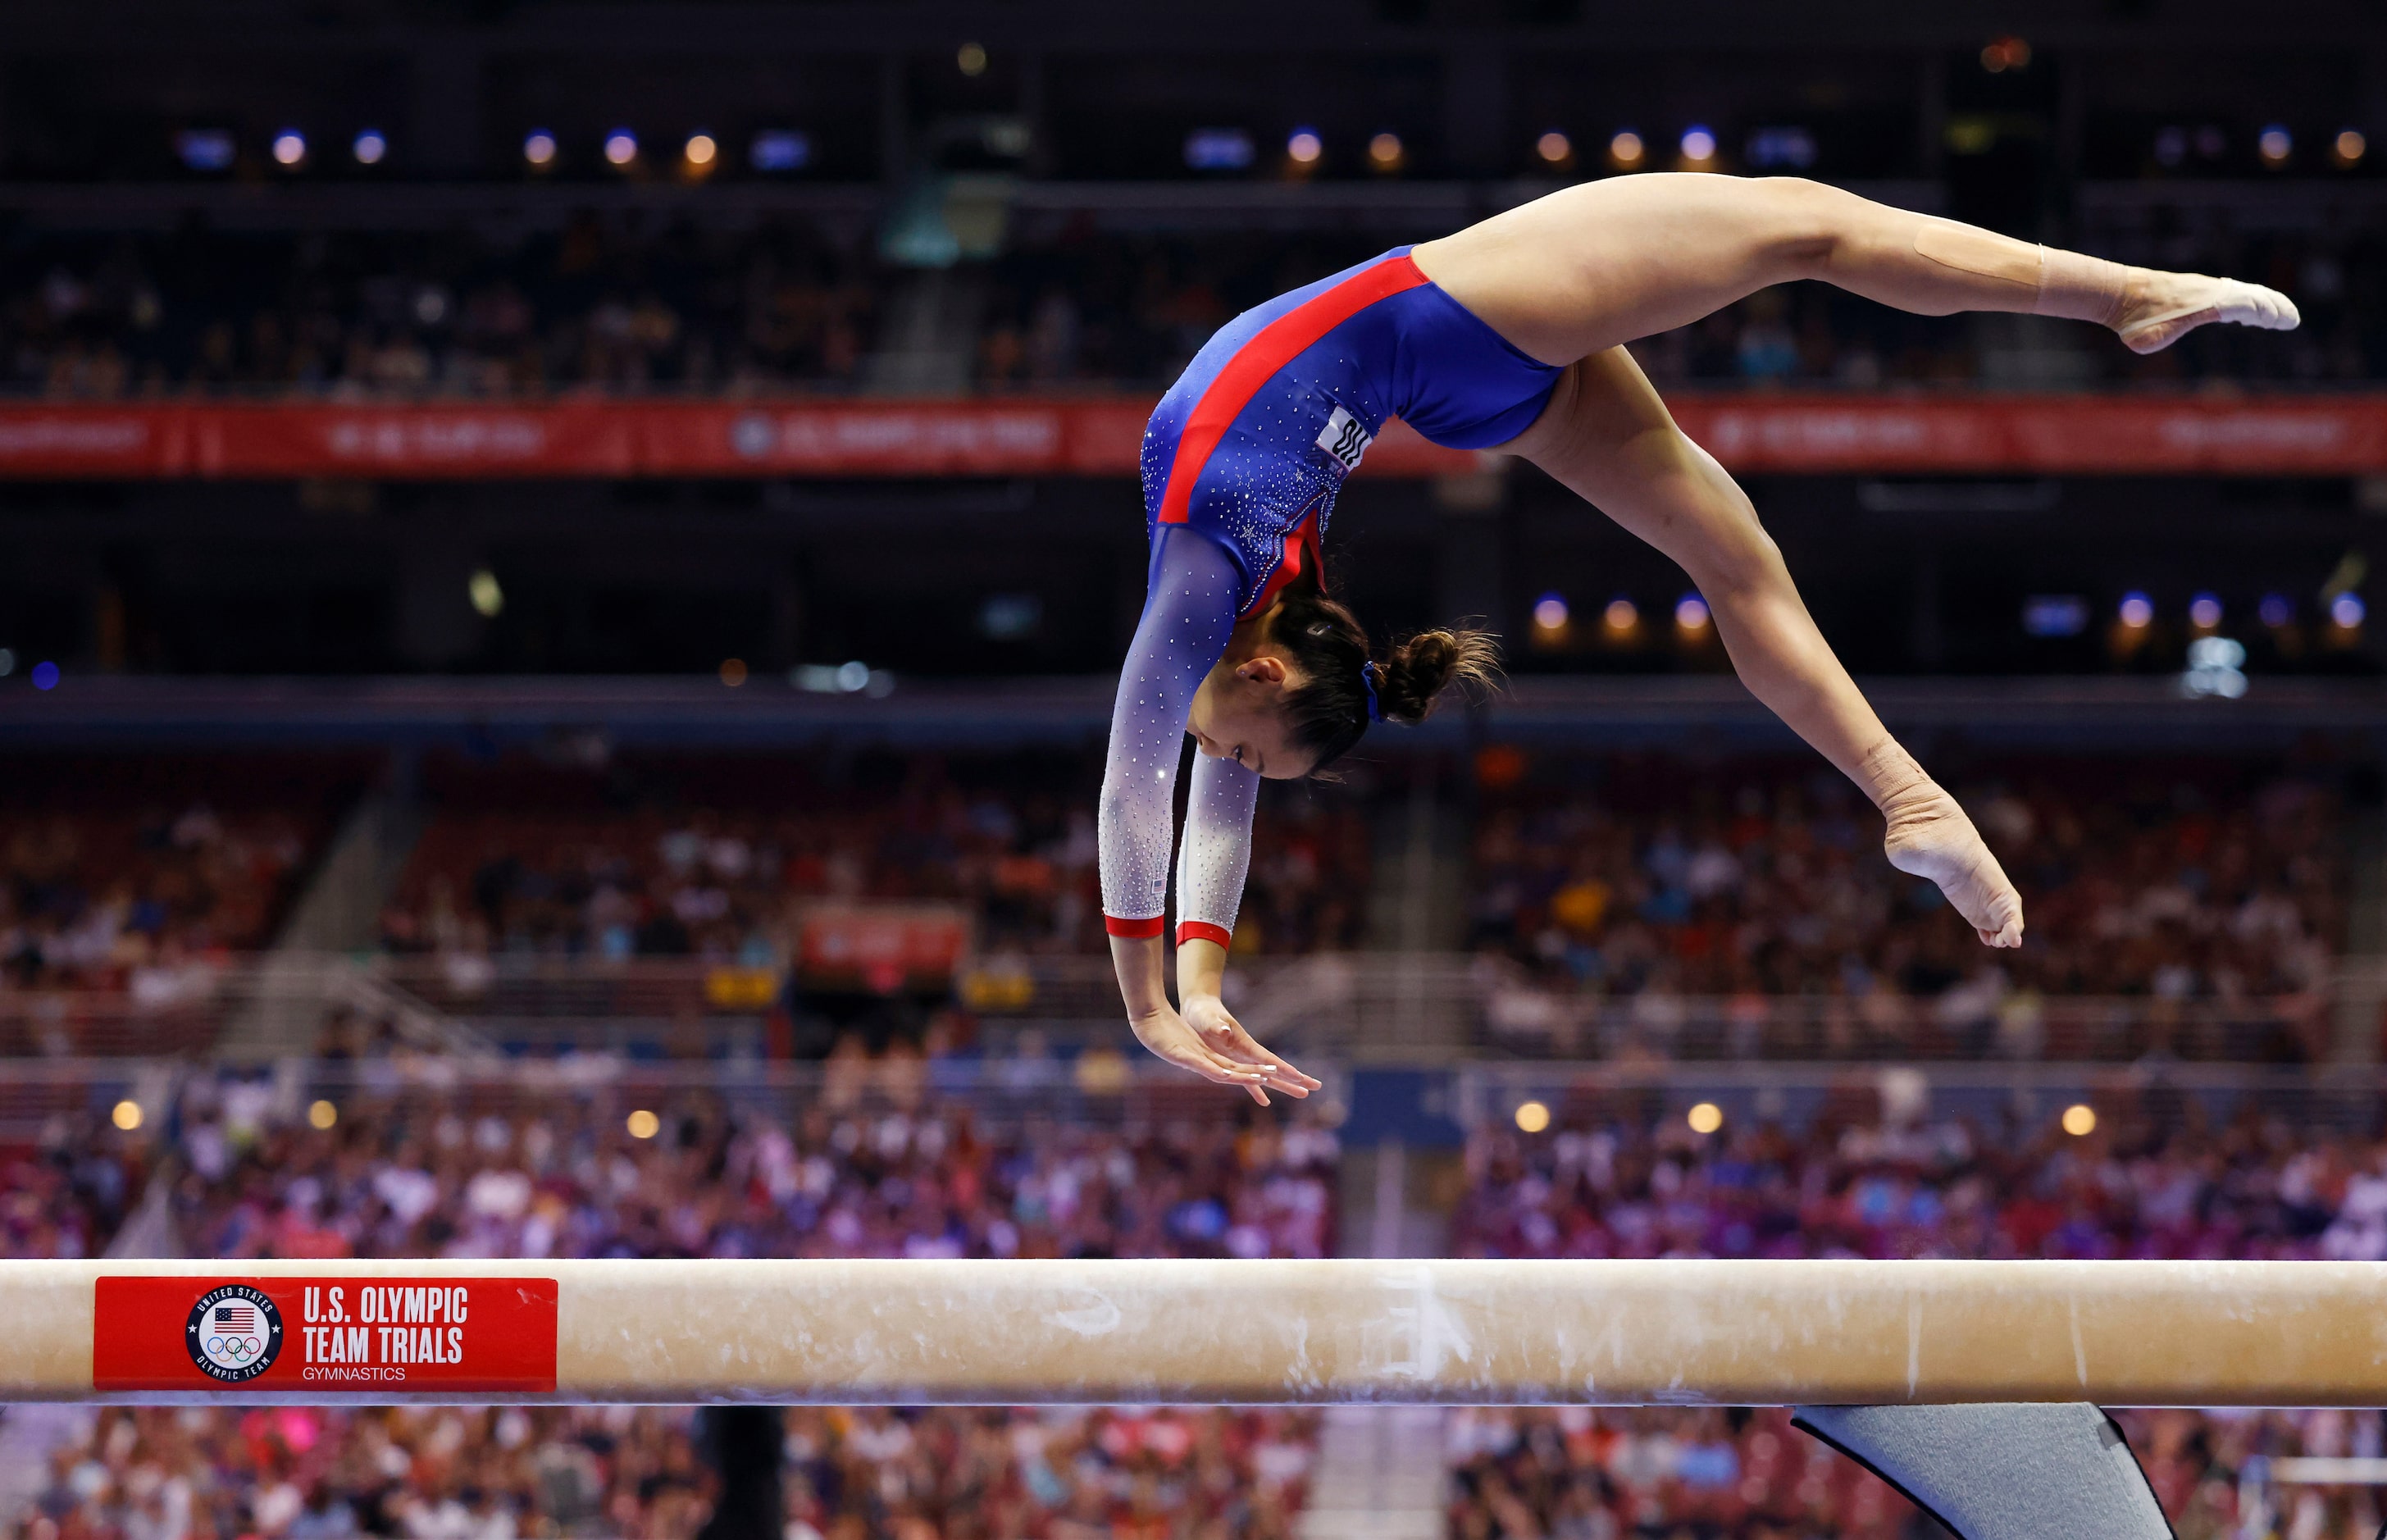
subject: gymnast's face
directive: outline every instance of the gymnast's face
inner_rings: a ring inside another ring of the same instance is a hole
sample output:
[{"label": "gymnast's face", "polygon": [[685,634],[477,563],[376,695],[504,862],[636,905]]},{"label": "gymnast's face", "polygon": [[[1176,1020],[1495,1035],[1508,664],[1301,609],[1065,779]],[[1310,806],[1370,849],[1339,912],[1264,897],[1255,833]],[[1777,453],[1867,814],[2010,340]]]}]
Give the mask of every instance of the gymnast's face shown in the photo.
[{"label": "gymnast's face", "polygon": [[1268,778],[1295,780],[1309,773],[1311,753],[1294,745],[1284,708],[1286,699],[1304,678],[1287,661],[1263,650],[1241,657],[1232,647],[1200,685],[1189,712],[1188,728],[1202,754],[1234,760]]}]

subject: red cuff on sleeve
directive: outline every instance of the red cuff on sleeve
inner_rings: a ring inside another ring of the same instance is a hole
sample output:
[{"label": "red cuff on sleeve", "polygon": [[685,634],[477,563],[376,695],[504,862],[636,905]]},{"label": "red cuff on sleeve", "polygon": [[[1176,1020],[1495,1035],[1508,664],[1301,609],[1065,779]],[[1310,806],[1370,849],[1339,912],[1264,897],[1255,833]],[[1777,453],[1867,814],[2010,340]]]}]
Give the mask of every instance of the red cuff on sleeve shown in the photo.
[{"label": "red cuff on sleeve", "polygon": [[1199,940],[1213,941],[1222,948],[1230,947],[1231,931],[1216,925],[1199,921],[1183,921],[1178,926],[1177,941],[1181,946],[1189,940]]},{"label": "red cuff on sleeve", "polygon": [[1105,931],[1109,936],[1136,939],[1162,936],[1166,928],[1165,915],[1156,915],[1146,918],[1129,919],[1105,915]]}]

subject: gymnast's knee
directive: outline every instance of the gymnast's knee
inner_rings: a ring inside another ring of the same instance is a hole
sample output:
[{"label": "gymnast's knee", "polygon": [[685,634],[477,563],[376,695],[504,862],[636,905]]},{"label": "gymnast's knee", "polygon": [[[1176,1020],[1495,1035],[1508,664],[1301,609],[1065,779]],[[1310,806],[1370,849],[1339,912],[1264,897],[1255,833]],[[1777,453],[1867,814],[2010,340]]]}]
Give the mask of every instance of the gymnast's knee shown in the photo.
[{"label": "gymnast's knee", "polygon": [[1765,212],[1759,237],[1766,262],[1777,280],[1821,277],[1848,241],[1860,235],[1867,211],[1876,207],[1844,190],[1801,177],[1771,177],[1750,182]]}]

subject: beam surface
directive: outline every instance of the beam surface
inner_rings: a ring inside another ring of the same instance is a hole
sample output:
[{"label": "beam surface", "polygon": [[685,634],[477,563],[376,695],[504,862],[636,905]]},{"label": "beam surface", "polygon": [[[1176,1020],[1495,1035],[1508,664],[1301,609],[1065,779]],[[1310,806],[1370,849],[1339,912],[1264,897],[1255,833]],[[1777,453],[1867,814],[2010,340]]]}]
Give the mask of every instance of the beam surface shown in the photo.
[{"label": "beam surface", "polygon": [[[300,1361],[298,1281],[362,1292],[364,1283],[551,1279],[552,1390],[436,1397],[471,1401],[996,1404],[1127,1402],[1726,1405],[2065,1401],[2151,1406],[2387,1406],[2387,1264],[2298,1262],[1484,1261],[498,1260],[483,1262],[0,1262],[0,1401],[398,1401],[436,1390],[420,1372],[403,1387],[292,1386]],[[278,1380],[184,1388],[94,1389],[95,1332],[181,1346],[184,1315],[211,1290],[247,1281],[275,1293],[291,1334]],[[469,1365],[499,1318],[477,1302],[459,1338]],[[111,1288],[153,1303],[98,1320],[95,1300]],[[146,1277],[176,1283],[99,1285]]]}]

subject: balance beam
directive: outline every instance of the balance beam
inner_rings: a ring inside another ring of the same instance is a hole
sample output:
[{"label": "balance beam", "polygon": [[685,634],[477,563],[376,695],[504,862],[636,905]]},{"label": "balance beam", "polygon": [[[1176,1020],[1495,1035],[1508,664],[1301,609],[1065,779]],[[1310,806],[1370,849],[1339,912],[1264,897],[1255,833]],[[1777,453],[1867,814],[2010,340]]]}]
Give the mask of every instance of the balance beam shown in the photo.
[{"label": "balance beam", "polygon": [[0,1400],[141,1403],[398,1402],[1024,1404],[1129,1402],[1673,1405],[1849,1405],[2091,1401],[2111,1406],[2387,1406],[2387,1264],[2312,1262],[568,1260],[475,1262],[0,1262]]}]

